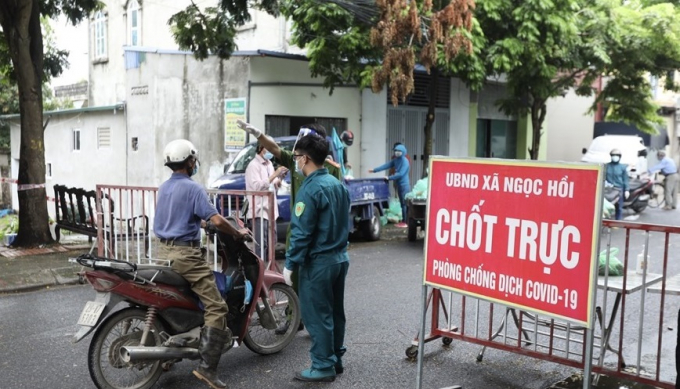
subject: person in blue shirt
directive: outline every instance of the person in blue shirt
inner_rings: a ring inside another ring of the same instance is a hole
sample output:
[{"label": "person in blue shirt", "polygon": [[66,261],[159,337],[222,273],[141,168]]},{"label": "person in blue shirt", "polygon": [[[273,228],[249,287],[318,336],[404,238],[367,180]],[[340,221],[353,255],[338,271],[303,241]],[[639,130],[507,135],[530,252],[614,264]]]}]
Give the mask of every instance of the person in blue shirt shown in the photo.
[{"label": "person in blue shirt", "polygon": [[404,222],[407,217],[407,208],[405,196],[410,190],[409,174],[410,170],[410,164],[407,155],[407,150],[405,146],[399,143],[394,146],[393,153],[394,158],[392,158],[389,162],[368,171],[371,173],[378,172],[389,169],[394,168],[395,173],[385,178],[388,180],[395,181],[397,185],[397,191],[402,210],[402,217],[400,222],[396,224],[396,227],[401,228],[406,228],[409,226]]},{"label": "person in blue shirt", "polygon": [[298,141],[293,152],[296,170],[305,177],[295,197],[294,211],[291,217],[291,234],[283,274],[287,285],[293,285],[292,274],[297,270],[301,315],[312,341],[310,352],[312,363],[311,367],[295,374],[297,380],[313,382],[329,382],[344,371],[342,357],[346,350],[344,343],[346,321],[344,309],[344,299],[345,281],[349,267],[348,246],[350,198],[346,188],[324,166],[329,147],[328,141],[319,135],[307,135]]},{"label": "person in blue shirt", "polygon": [[605,165],[606,170],[605,175],[606,182],[619,190],[621,194],[618,201],[615,212],[615,217],[618,221],[622,219],[622,214],[624,199],[629,196],[629,179],[626,164],[621,164],[620,161],[622,153],[619,149],[614,149],[610,152],[611,162]]},{"label": "person in blue shirt", "polygon": [[201,362],[193,374],[214,389],[224,389],[227,385],[219,380],[216,370],[224,347],[232,338],[232,334],[227,325],[226,316],[228,312],[227,304],[218,291],[212,269],[208,264],[200,246],[200,229],[203,221],[209,221],[222,232],[244,239],[250,234],[246,229],[236,229],[221,216],[210,202],[207,193],[203,187],[190,178],[198,172],[199,163],[197,150],[189,140],[180,139],[171,142],[165,147],[164,154],[165,163],[173,172],[171,177],[159,187],[154,222],[154,233],[159,239],[158,257],[171,261],[172,270],[183,276],[191,285],[192,290],[204,305],[204,326],[201,332],[199,351]]},{"label": "person in blue shirt", "polygon": [[667,156],[664,150],[659,150],[657,153],[657,157],[659,161],[657,164],[649,169],[648,173],[653,174],[651,173],[659,172],[665,176],[664,182],[665,198],[665,204],[664,209],[669,210],[676,209],[677,201],[678,171],[674,160]]}]

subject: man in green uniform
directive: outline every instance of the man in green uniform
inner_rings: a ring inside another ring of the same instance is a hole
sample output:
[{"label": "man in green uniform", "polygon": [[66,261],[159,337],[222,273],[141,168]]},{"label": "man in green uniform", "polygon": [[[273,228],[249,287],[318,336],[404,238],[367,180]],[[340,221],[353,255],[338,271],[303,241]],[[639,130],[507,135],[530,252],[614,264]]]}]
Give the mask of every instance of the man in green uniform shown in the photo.
[{"label": "man in green uniform", "polygon": [[[278,164],[287,168],[291,173],[291,196],[290,200],[291,208],[291,215],[295,212],[294,205],[297,201],[297,194],[305,178],[301,173],[295,171],[295,160],[292,152],[283,149],[270,137],[266,135],[260,130],[250,124],[239,120],[238,124],[240,128],[256,138],[259,143],[268,151],[272,153]],[[325,140],[327,136],[326,131],[323,126],[315,124],[312,124],[301,127],[296,143],[306,136],[311,135],[316,135]],[[343,177],[340,165],[330,160],[323,161],[323,167],[327,169],[329,174],[342,181]],[[292,276],[294,289],[298,294],[298,276],[296,271]],[[291,226],[289,225],[286,238],[286,251],[290,247]],[[287,328],[280,328],[280,332],[286,333]],[[299,329],[300,330],[304,328],[302,322]]]},{"label": "man in green uniform", "polygon": [[306,177],[298,190],[291,219],[291,235],[283,274],[287,284],[292,284],[291,276],[294,270],[298,270],[299,295],[301,303],[301,313],[312,341],[310,352],[312,367],[295,374],[295,378],[304,381],[334,381],[336,374],[343,372],[342,356],[345,352],[344,342],[345,328],[344,297],[345,281],[349,265],[349,258],[347,252],[348,243],[350,196],[345,186],[332,176],[324,166],[329,145],[326,139],[316,135],[309,135],[299,139],[293,153],[296,164],[296,171]]}]

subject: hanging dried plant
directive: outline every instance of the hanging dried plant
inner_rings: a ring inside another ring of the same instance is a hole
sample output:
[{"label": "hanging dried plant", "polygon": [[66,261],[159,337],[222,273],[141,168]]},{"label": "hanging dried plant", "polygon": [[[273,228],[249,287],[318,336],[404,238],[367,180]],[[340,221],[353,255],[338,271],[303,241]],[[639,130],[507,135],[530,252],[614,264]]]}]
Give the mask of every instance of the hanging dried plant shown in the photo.
[{"label": "hanging dried plant", "polygon": [[390,98],[393,106],[404,100],[414,89],[414,81],[413,72],[416,61],[416,52],[419,53],[419,61],[428,71],[436,65],[441,51],[445,60],[450,61],[462,52],[472,53],[472,42],[463,34],[464,30],[470,31],[472,27],[472,15],[475,5],[473,0],[453,0],[440,10],[433,10],[432,0],[375,0],[380,12],[380,19],[371,32],[370,39],[372,45],[384,50],[383,64],[373,73],[372,86],[373,92],[380,92],[385,84],[389,85],[391,91]]}]

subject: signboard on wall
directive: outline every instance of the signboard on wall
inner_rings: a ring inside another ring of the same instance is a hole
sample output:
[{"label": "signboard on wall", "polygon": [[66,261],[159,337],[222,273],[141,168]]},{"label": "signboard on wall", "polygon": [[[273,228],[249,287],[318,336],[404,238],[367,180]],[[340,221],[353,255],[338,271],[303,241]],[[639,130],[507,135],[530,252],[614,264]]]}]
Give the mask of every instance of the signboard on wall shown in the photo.
[{"label": "signboard on wall", "polygon": [[590,327],[592,323],[593,290],[596,273],[599,228],[601,212],[603,173],[600,165],[541,163],[507,160],[469,159],[450,159],[433,157],[430,166],[424,281],[427,285],[570,321]]},{"label": "signboard on wall", "polygon": [[237,120],[247,121],[247,102],[246,98],[234,98],[232,99],[225,99],[224,110],[224,120],[225,142],[224,147],[225,151],[239,151],[246,145],[246,133],[237,127]]}]

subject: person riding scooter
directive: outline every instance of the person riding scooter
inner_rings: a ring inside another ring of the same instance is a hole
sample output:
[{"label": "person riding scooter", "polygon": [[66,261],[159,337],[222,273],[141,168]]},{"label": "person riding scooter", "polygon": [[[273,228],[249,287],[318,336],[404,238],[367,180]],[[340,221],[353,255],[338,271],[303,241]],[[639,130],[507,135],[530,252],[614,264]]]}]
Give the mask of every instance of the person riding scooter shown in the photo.
[{"label": "person riding scooter", "polygon": [[227,305],[218,290],[213,272],[207,262],[200,246],[200,229],[203,220],[210,221],[218,230],[244,240],[249,234],[247,229],[236,229],[221,216],[210,202],[207,194],[202,186],[191,179],[199,170],[198,151],[189,140],[180,139],[169,142],[164,151],[164,162],[173,172],[172,176],[159,187],[156,213],[154,223],[154,231],[160,242],[157,256],[171,261],[172,270],[184,277],[205,307],[204,324],[201,333],[199,351],[201,362],[193,374],[214,389],[223,389],[227,387],[218,377],[216,370],[224,347],[232,338],[232,334],[227,325]]}]

